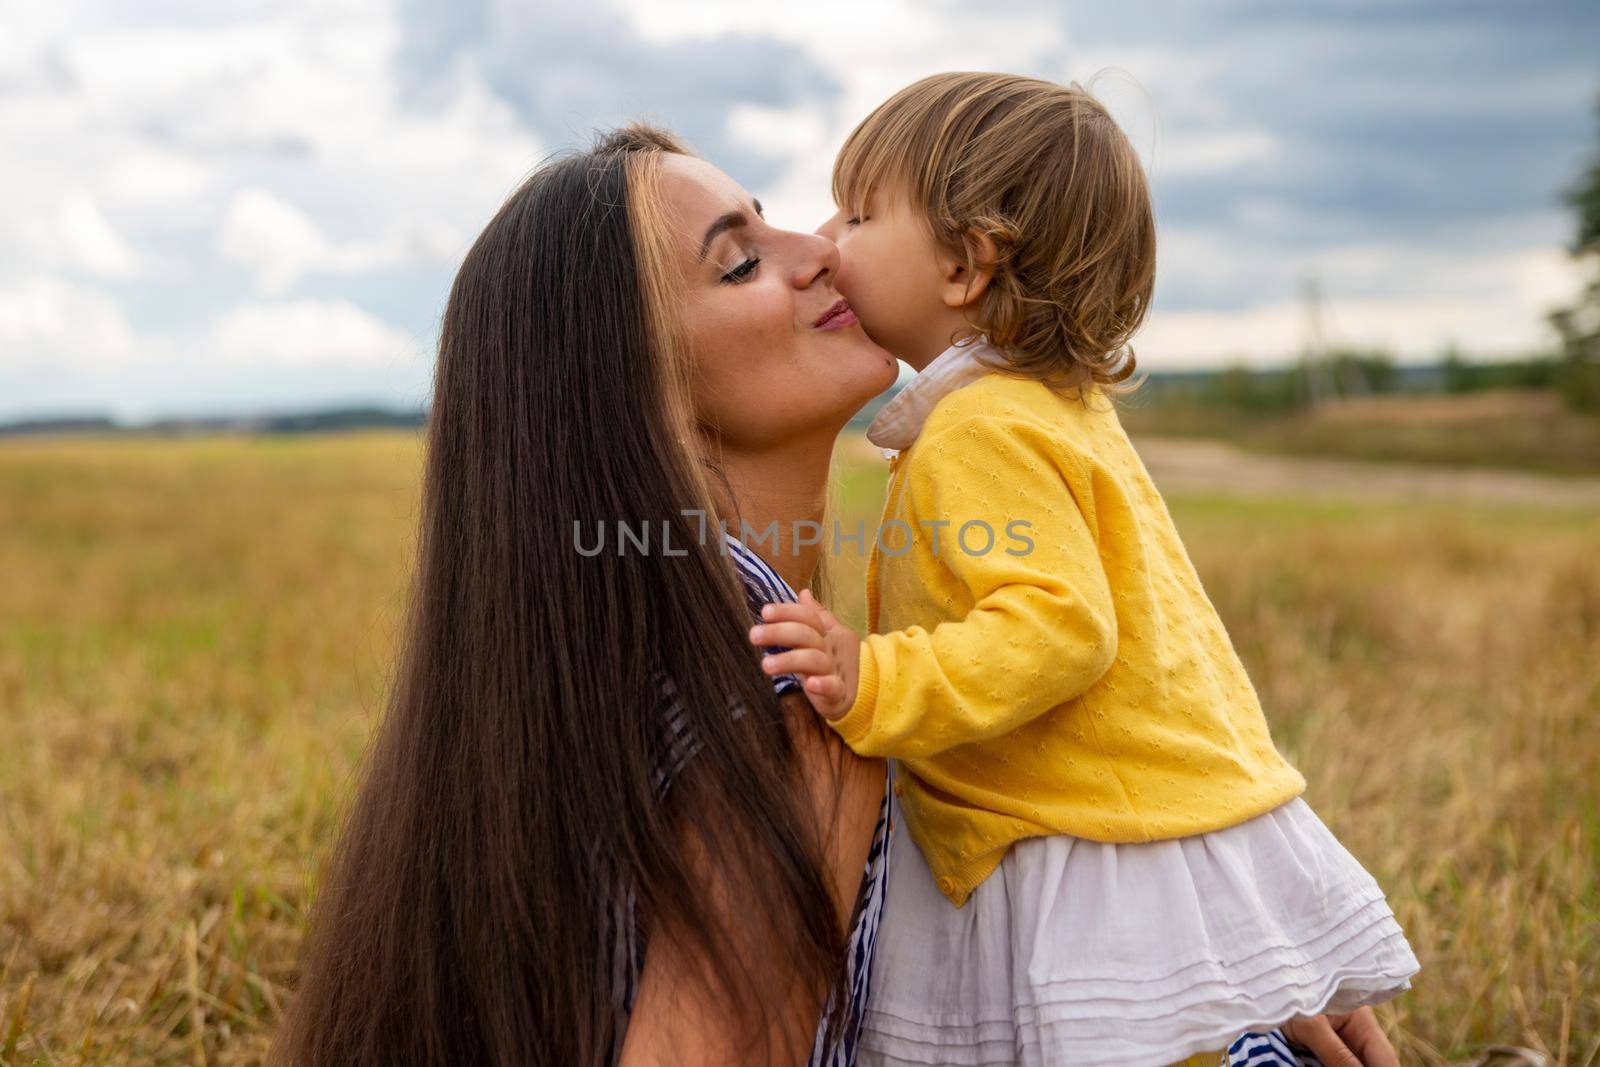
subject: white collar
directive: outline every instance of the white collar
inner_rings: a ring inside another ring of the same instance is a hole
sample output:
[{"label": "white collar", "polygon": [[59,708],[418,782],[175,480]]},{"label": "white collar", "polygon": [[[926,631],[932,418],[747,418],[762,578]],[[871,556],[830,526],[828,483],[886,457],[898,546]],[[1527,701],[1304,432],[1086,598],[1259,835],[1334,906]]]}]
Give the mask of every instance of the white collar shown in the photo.
[{"label": "white collar", "polygon": [[948,394],[1006,364],[1005,355],[980,336],[951,346],[929,363],[878,412],[867,428],[866,437],[889,454],[908,448],[915,440],[935,406]]}]

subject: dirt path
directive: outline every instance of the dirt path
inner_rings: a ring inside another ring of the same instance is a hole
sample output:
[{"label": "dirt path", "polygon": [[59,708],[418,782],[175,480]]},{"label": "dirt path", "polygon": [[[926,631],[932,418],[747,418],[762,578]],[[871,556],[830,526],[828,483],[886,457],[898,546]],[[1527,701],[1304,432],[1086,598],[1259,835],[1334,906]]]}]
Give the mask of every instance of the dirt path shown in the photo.
[{"label": "dirt path", "polygon": [[1252,495],[1290,494],[1348,498],[1406,500],[1450,500],[1568,508],[1600,508],[1600,478],[1561,478],[1519,471],[1312,459],[1247,452],[1229,444],[1205,439],[1140,436],[1134,442],[1158,486],[1164,491],[1213,491]]}]

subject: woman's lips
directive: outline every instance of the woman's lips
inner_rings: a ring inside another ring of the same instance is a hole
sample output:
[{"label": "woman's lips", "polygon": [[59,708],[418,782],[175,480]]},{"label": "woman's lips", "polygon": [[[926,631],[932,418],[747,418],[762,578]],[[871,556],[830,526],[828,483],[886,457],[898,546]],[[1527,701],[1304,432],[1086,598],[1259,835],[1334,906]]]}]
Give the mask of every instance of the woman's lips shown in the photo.
[{"label": "woman's lips", "polygon": [[822,330],[830,330],[843,328],[857,323],[857,318],[847,301],[842,298],[824,312],[813,324],[814,328]]}]

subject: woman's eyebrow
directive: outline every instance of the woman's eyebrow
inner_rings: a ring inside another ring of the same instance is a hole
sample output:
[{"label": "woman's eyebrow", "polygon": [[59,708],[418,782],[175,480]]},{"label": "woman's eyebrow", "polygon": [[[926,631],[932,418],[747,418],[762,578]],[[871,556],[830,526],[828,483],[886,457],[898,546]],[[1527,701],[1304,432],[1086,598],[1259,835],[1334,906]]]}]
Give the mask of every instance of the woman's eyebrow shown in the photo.
[{"label": "woman's eyebrow", "polygon": [[[742,210],[731,210],[721,215],[710,224],[703,237],[697,256],[697,263],[703,261],[710,244],[718,235],[729,229],[745,225],[749,222]],[[753,199],[752,204],[758,217],[765,217],[760,200]]]}]

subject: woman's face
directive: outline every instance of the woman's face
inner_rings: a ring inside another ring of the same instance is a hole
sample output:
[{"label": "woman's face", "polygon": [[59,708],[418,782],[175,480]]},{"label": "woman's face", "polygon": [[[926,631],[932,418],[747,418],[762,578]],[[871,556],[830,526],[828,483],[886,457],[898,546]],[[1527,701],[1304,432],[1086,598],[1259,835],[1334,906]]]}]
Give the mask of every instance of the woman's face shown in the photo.
[{"label": "woman's face", "polygon": [[836,246],[825,237],[772,228],[761,215],[759,204],[725,173],[699,158],[670,153],[663,155],[661,190],[684,280],[682,313],[690,357],[696,372],[693,400],[698,420],[728,448],[754,449],[819,432],[831,438],[866,401],[889,387],[897,376],[895,359],[869,339],[835,287],[839,264]]}]

